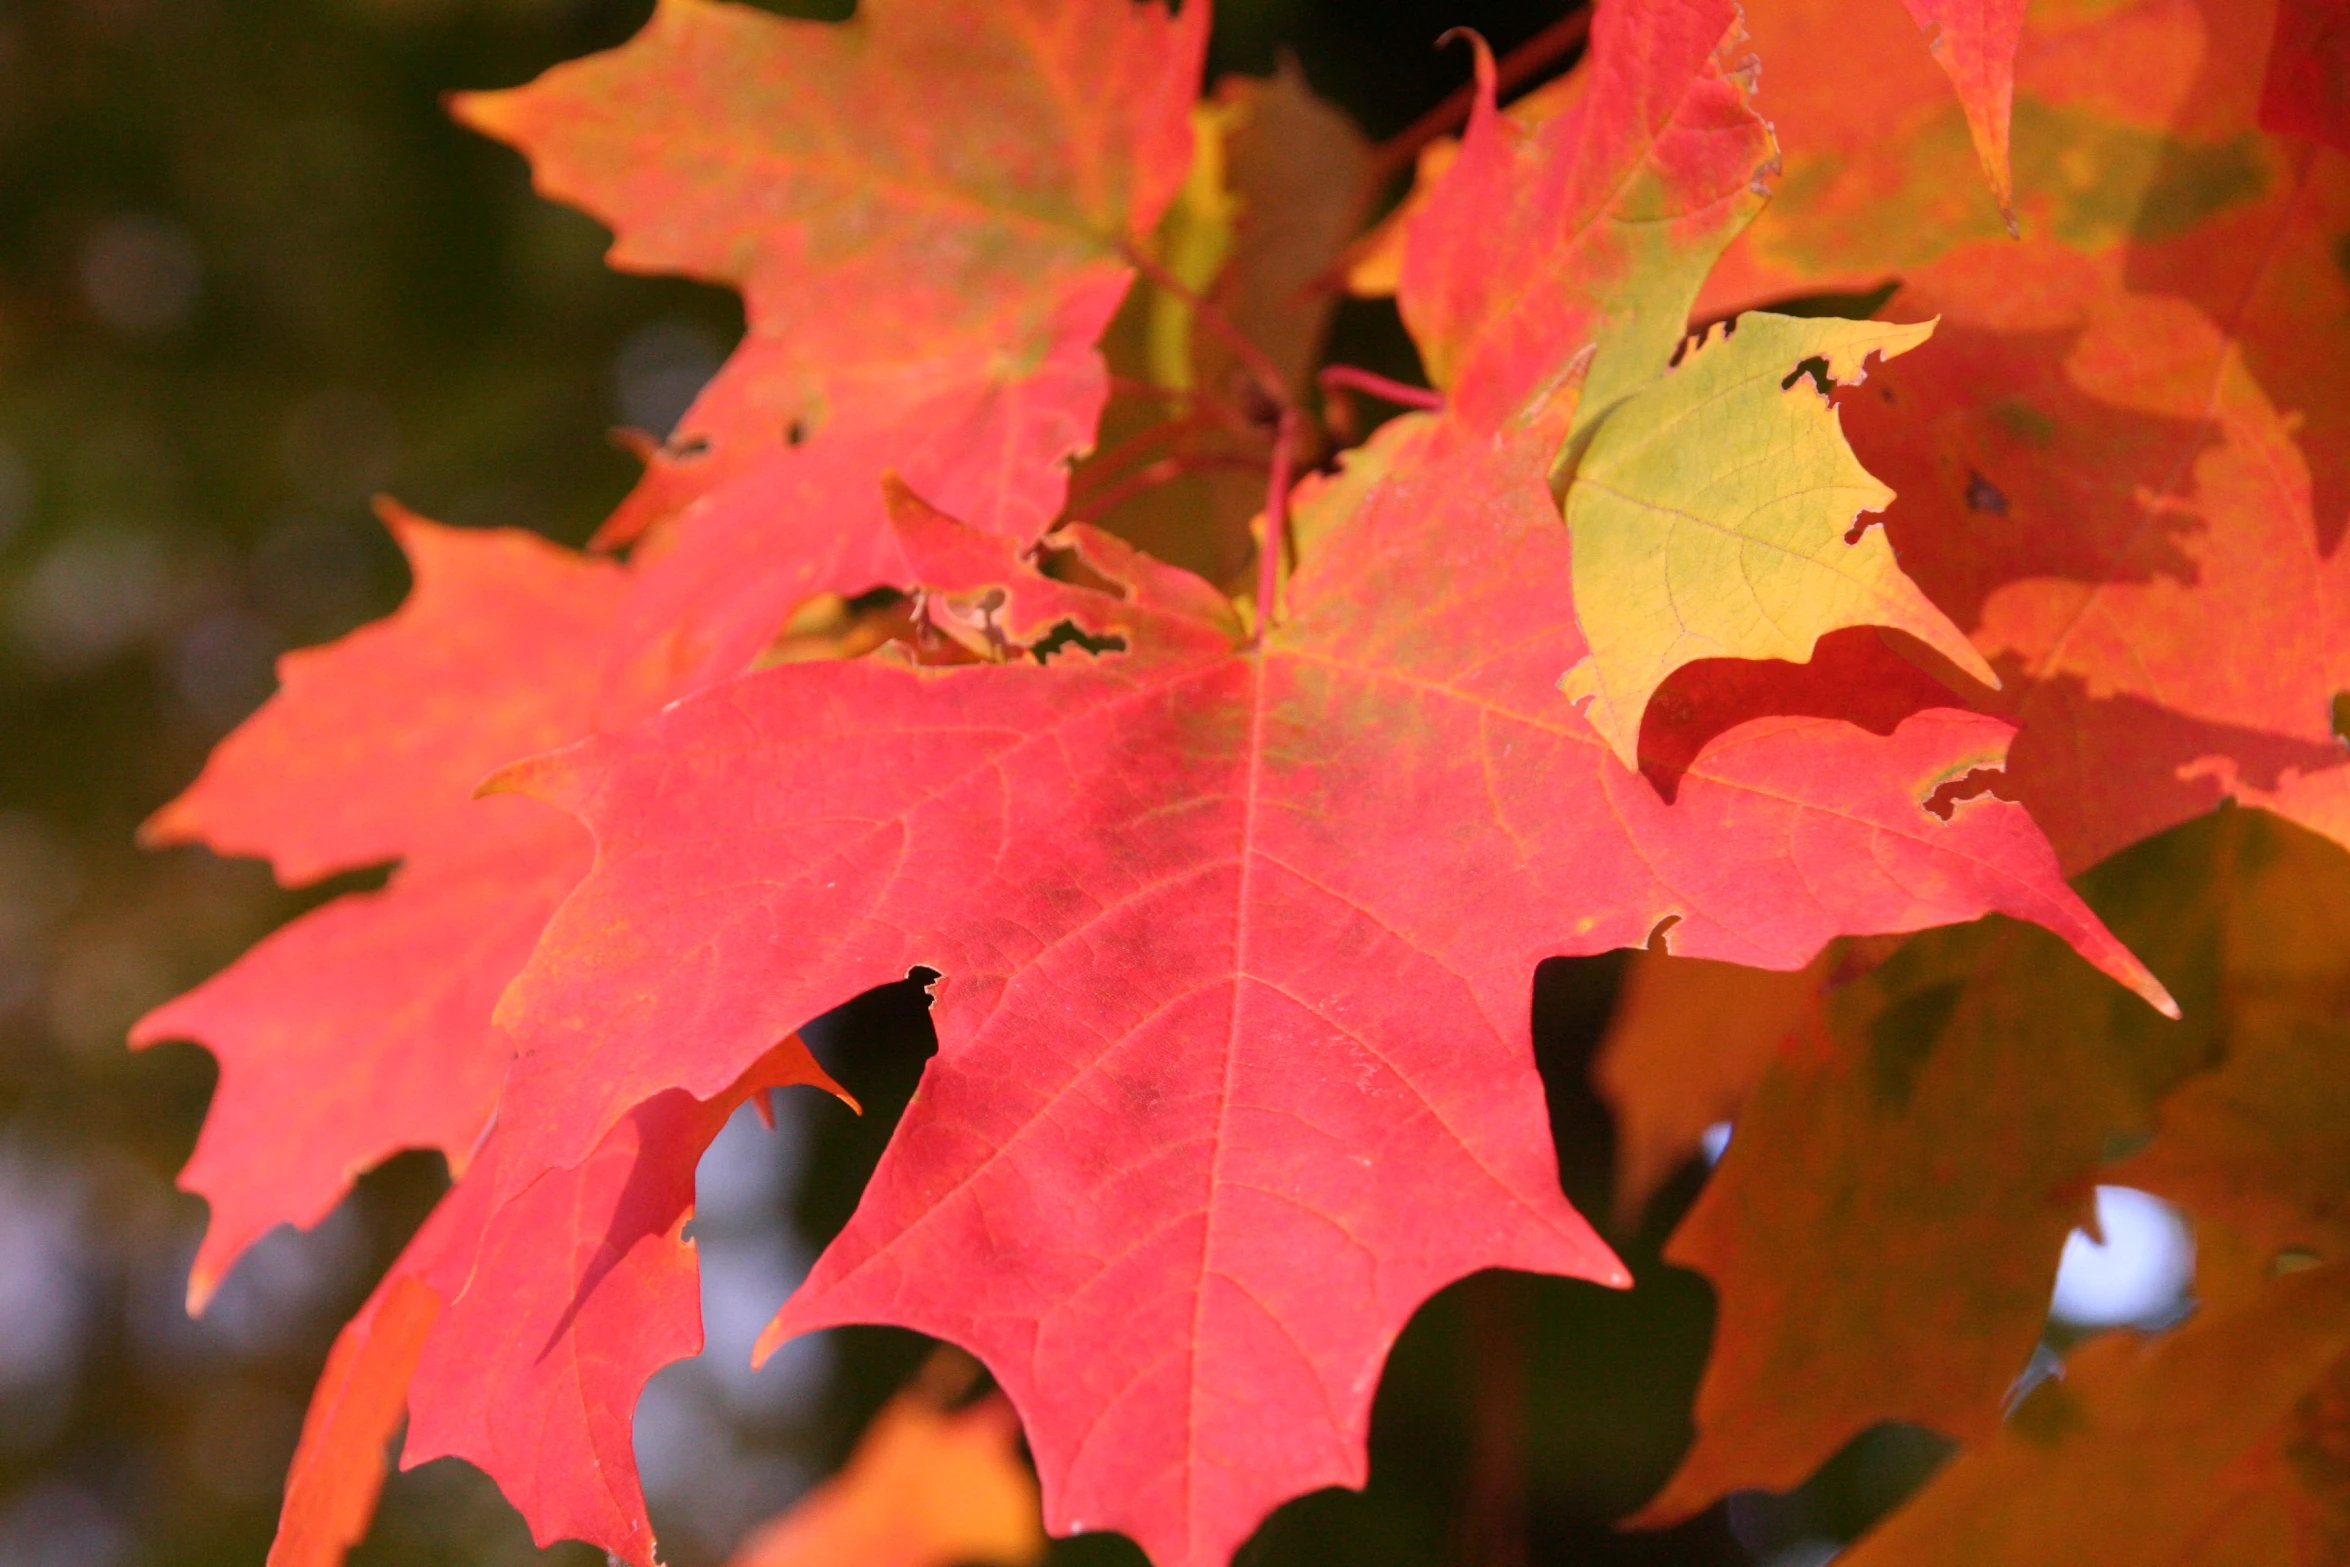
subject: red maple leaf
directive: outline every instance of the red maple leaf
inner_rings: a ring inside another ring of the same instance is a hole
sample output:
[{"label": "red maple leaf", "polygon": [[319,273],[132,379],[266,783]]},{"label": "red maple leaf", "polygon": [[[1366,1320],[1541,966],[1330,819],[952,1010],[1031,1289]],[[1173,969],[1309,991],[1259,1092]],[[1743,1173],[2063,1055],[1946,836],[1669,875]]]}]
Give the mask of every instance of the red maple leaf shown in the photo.
[{"label": "red maple leaf", "polygon": [[1669,920],[1679,950],[1785,968],[1838,932],[1907,930],[2000,909],[2048,924],[2151,996],[2161,993],[2072,896],[2021,808],[1981,795],[1940,819],[1925,808],[1938,782],[1998,762],[2005,726],[1947,710],[1914,716],[1887,738],[1830,719],[1764,718],[1730,731],[1686,772],[1673,805],[1617,763],[1555,688],[1583,644],[1556,608],[1568,548],[1542,477],[1547,445],[1502,442],[1384,486],[1299,577],[1289,620],[1255,643],[1206,584],[1080,534],[1073,544],[1122,597],[1020,574],[1000,544],[993,570],[967,575],[983,543],[907,500],[909,526],[938,537],[928,586],[999,601],[993,624],[1015,653],[1064,619],[1122,649],[934,670],[875,661],[787,666],[718,689],[625,734],[586,742],[503,779],[580,812],[598,838],[598,862],[503,1005],[521,1052],[502,1107],[514,1172],[562,1166],[647,1091],[720,1079],[792,1024],[919,966],[937,970],[940,1051],[856,1215],[769,1335],[873,1319],[912,1325],[978,1353],[1023,1411],[1055,1529],[1122,1528],[1165,1564],[1221,1561],[1278,1500],[1324,1484],[1360,1484],[1370,1396],[1392,1337],[1428,1293],[1484,1266],[1630,1281],[1560,1195],[1527,1029],[1529,975],[1544,956],[1636,944]]},{"label": "red maple leaf", "polygon": [[722,536],[746,528],[770,544],[776,511],[815,507],[806,524],[833,533],[881,532],[873,475],[845,473],[813,493],[797,449],[819,433],[890,445],[895,466],[983,525],[1032,536],[1058,513],[1066,476],[1059,463],[1087,446],[1108,387],[1093,345],[1127,288],[1126,244],[1155,226],[1186,171],[1209,9],[1015,0],[992,4],[865,3],[847,24],[789,21],[712,0],[667,0],[628,46],[556,68],[525,89],[459,97],[459,117],[529,153],[539,188],[613,223],[615,266],[694,275],[743,290],[750,335],[651,461],[645,481],[599,536],[614,546],[685,512],[716,512],[699,529]]},{"label": "red maple leaf", "polygon": [[212,1208],[188,1294],[199,1311],[239,1254],[278,1222],[309,1227],[324,1219],[358,1174],[405,1147],[437,1148],[461,1174],[493,1111],[509,1050],[489,1021],[497,996],[525,959],[545,919],[589,863],[585,837],[558,813],[532,808],[484,811],[470,795],[481,776],[504,761],[584,731],[598,690],[594,661],[621,604],[622,572],[522,533],[452,531],[387,510],[417,582],[400,612],[329,647],[290,654],[280,664],[281,691],[216,750],[198,781],[147,824],[149,842],[202,841],[224,852],[266,855],[285,884],[406,857],[385,890],[341,898],[285,926],[211,981],[144,1017],[131,1033],[135,1045],[188,1036],[203,1041],[221,1061],[219,1088],[181,1183]]}]

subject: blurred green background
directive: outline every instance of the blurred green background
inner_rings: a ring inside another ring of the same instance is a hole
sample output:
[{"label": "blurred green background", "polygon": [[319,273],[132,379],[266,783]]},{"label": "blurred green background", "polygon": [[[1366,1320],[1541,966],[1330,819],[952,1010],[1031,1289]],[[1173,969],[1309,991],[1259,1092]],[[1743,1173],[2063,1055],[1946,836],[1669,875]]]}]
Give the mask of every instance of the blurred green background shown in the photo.
[{"label": "blurred green background", "polygon": [[[289,895],[255,864],[134,848],[137,823],[192,778],[208,747],[270,692],[275,654],[340,634],[397,603],[405,572],[367,508],[378,490],[454,524],[526,526],[577,543],[628,486],[634,464],[606,439],[616,424],[665,431],[740,331],[739,308],[722,290],[607,272],[596,223],[533,198],[520,159],[453,126],[438,107],[447,89],[505,85],[632,33],[648,0],[0,0],[0,1567],[187,1567],[261,1561],[307,1394],[331,1336],[444,1184],[437,1158],[397,1159],[313,1234],[275,1234],[241,1265],[200,1323],[179,1304],[203,1209],[173,1188],[213,1082],[210,1058],[191,1045],[127,1054],[125,1027],[295,911],[366,877]],[[1245,1558],[1260,1563],[1810,1563],[1933,1456],[1898,1434],[1859,1452],[1794,1503],[1749,1499],[1665,1537],[1620,1537],[1607,1526],[1661,1480],[1677,1455],[1712,1309],[1703,1284],[1655,1263],[1654,1245],[1701,1175],[1693,1169],[1625,1249],[1643,1282],[1629,1298],[1559,1281],[1485,1277],[1446,1292],[1407,1334],[1378,1403],[1371,1493],[1311,1497],[1281,1512]],[[736,1124],[703,1164],[701,1219],[712,1352],[657,1379],[638,1415],[638,1441],[669,1561],[702,1567],[830,1468],[924,1347],[905,1333],[854,1330],[801,1344],[752,1377],[749,1338],[849,1210],[929,1045],[920,998],[901,987],[859,1005],[886,1041],[832,1062],[873,1111],[863,1122],[810,1102],[775,1135]],[[1283,48],[1374,136],[1390,135],[1462,81],[1466,51],[1432,47],[1446,27],[1473,25],[1504,50],[1565,11],[1559,0],[1224,0],[1213,68],[1265,73]],[[394,1479],[360,1563],[513,1563],[537,1558],[519,1522],[480,1475],[449,1461]],[[1604,1213],[1609,1129],[1581,1074],[1615,982],[1605,959],[1529,975],[1570,1194]],[[1388,307],[1348,306],[1341,350],[1394,371],[1400,336]],[[1065,1559],[1139,1564],[1122,1541],[1059,1546]]]}]

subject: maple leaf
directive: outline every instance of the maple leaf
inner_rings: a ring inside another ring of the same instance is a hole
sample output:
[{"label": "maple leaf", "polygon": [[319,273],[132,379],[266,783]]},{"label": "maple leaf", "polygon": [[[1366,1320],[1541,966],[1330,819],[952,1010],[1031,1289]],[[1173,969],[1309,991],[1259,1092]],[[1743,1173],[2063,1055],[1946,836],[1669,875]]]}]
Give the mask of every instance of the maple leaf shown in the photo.
[{"label": "maple leaf", "polygon": [[1046,1553],[1034,1479],[1020,1455],[1018,1419],[1009,1403],[995,1392],[950,1409],[939,1395],[956,1379],[953,1351],[940,1351],[917,1380],[874,1415],[843,1470],[755,1532],[730,1559],[729,1567],[955,1567],[974,1562],[996,1567],[1029,1567]]},{"label": "maple leaf", "polygon": [[1685,332],[1690,305],[1717,255],[1763,206],[1778,154],[1770,127],[1747,106],[1752,73],[1735,7],[1704,0],[1600,6],[1592,22],[1586,84],[1552,117],[1531,123],[1504,116],[1493,106],[1494,62],[1480,45],[1476,56],[1480,95],[1456,156],[1407,226],[1397,302],[1432,377],[1463,429],[1486,433],[1515,420],[1586,424],[1665,369]]},{"label": "maple leaf", "polygon": [[1902,496],[1884,523],[1908,573],[1960,624],[2006,682],[1992,707],[2021,723],[2010,782],[2076,870],[2233,795],[2350,842],[2350,784],[2331,716],[2335,695],[2350,686],[2350,593],[2341,541],[2350,519],[2350,286],[2332,252],[2350,217],[2350,163],[2259,131],[2260,75],[2277,12],[2267,5],[2124,6],[2075,25],[2032,24],[2018,82],[2020,245],[1956,199],[1955,128],[1930,99],[1908,41],[1861,9],[1807,0],[1757,0],[1748,19],[1774,65],[1768,101],[1789,153],[1788,191],[1723,259],[1701,309],[1900,279],[1902,310],[1941,316],[1932,372],[1891,365],[1845,407],[1845,428],[1866,465]]},{"label": "maple leaf", "polygon": [[385,516],[415,571],[415,588],[398,613],[326,647],[288,654],[280,663],[281,690],[217,749],[196,783],[146,825],[150,843],[202,841],[222,853],[267,855],[286,884],[406,856],[385,890],[342,897],[288,925],[202,987],[149,1013],[131,1031],[135,1045],[188,1036],[208,1046],[222,1064],[212,1109],[179,1184],[206,1199],[212,1211],[188,1290],[198,1311],[242,1251],[277,1223],[316,1225],[363,1171],[403,1147],[436,1148],[461,1173],[491,1113],[509,1052],[490,1025],[490,1010],[556,904],[588,866],[588,843],[572,821],[526,803],[484,811],[472,789],[493,767],[584,731],[594,696],[593,651],[620,605],[621,571],[521,533],[448,530],[391,509]]},{"label": "maple leaf", "polygon": [[576,1167],[546,1173],[516,1199],[498,1202],[502,1139],[493,1131],[471,1169],[447,1194],[337,1341],[314,1397],[290,1476],[270,1567],[334,1567],[363,1532],[386,1466],[386,1446],[403,1412],[409,1418],[404,1468],[449,1454],[466,1457],[497,1479],[543,1546],[563,1537],[589,1540],[638,1567],[654,1567],[653,1544],[632,1452],[632,1413],[643,1386],[657,1370],[701,1348],[697,1264],[682,1229],[691,1217],[697,1159],[736,1108],[777,1088],[802,1084],[840,1093],[794,1034],[709,1101],[671,1092],[641,1104]]},{"label": "maple leaf", "polygon": [[1957,90],[1971,139],[1994,198],[2012,234],[2016,230],[2010,150],[2010,128],[2017,48],[2023,29],[2027,0],[1902,0],[1913,19],[1927,33],[1933,57]]},{"label": "maple leaf", "polygon": [[1832,946],[1802,970],[1780,972],[1644,951],[1631,954],[1608,1027],[1592,1065],[1593,1081],[1613,1112],[1617,1134],[1615,1201],[1619,1221],[1631,1224],[1673,1171],[1698,1153],[1706,1129],[1732,1119],[1777,1055],[1783,1040],[1818,1002],[1824,978],[1837,959]]},{"label": "maple leaf", "polygon": [[[1256,646],[1206,585],[1080,534],[1072,544],[1123,597],[1019,575],[1007,549],[900,500],[939,591],[987,590],[992,630],[1016,650],[1062,619],[1123,651],[933,670],[874,663],[781,666],[504,776],[590,822],[600,859],[503,1005],[521,1048],[500,1124],[525,1169],[562,1164],[617,1111],[659,1086],[721,1071],[754,1041],[912,967],[939,970],[940,1054],[853,1220],[767,1338],[843,1321],[895,1320],[972,1348],[1023,1409],[1056,1528],[1122,1527],[1165,1562],[1219,1560],[1277,1499],[1325,1482],[1361,1483],[1361,1432],[1380,1359],[1411,1308],[1450,1279],[1493,1264],[1625,1281],[1619,1267],[1559,1196],[1525,1034],[1525,978],[1543,955],[1634,944],[1670,914],[1684,949],[1793,966],[1838,929],[1903,929],[2004,906],[2031,910],[2132,979],[2139,973],[2070,897],[2014,807],[1980,796],[1941,821],[1922,805],[1958,754],[1995,761],[2000,730],[1959,713],[1920,714],[1886,739],[1831,720],[1762,720],[1693,764],[1672,807],[1609,758],[1552,687],[1577,640],[1549,606],[1567,565],[1536,442],[1472,533],[1441,508],[1491,460],[1476,448],[1378,491],[1293,586],[1293,617]],[[1437,866],[1409,858],[1429,819],[1456,823]],[[1448,591],[1416,606],[1400,584],[1435,571]],[[962,1269],[984,1256],[992,1283],[975,1299]],[[738,781],[794,777],[788,798]]]},{"label": "maple leaf", "polygon": [[786,21],[740,6],[669,0],[629,45],[556,68],[525,89],[459,96],[459,117],[528,153],[541,189],[613,223],[615,264],[734,283],[744,291],[751,333],[664,445],[648,450],[648,474],[598,536],[607,548],[641,538],[629,607],[608,651],[602,722],[623,723],[688,690],[739,674],[804,599],[892,580],[878,481],[894,471],[980,526],[1021,538],[1039,534],[1061,510],[1070,458],[1090,446],[1107,387],[1096,342],[1130,280],[1125,251],[1157,222],[1185,172],[1207,12],[1112,0],[866,6],[846,24]]},{"label": "maple leaf", "polygon": [[[750,335],[659,450],[641,487],[600,536],[615,545],[706,501],[740,526],[791,497],[798,446],[827,432],[901,444],[897,468],[983,525],[1032,536],[1060,509],[1063,459],[1087,445],[1107,386],[1091,348],[1128,284],[1124,245],[1148,233],[1184,176],[1208,7],[1172,16],[1154,0],[1010,0],[1006,3],[865,3],[847,23],[793,21],[710,0],[664,0],[644,30],[623,48],[556,67],[527,88],[458,97],[459,118],[525,150],[540,190],[583,207],[616,229],[612,263],[630,270],[678,271],[743,290]],[[821,527],[877,531],[876,470],[822,492]]]},{"label": "maple leaf", "polygon": [[1903,575],[1881,530],[1855,527],[1859,514],[1883,510],[1894,495],[1862,469],[1843,439],[1835,410],[1800,367],[1815,360],[1831,385],[1858,382],[1870,357],[1891,360],[1924,342],[1933,328],[1748,313],[1722,333],[1701,334],[1672,373],[1623,399],[1596,427],[1575,463],[1564,511],[1574,542],[1574,611],[1592,652],[1560,681],[1626,766],[1637,766],[1640,725],[1652,695],[1677,668],[1707,658],[1808,660],[1821,634],[1850,625],[1880,624],[1908,631],[1987,685],[1998,680],[1956,627]]},{"label": "maple leaf", "polygon": [[2240,1473],[2336,1369],[2350,1343],[2350,1268],[2338,1265],[2287,1276],[2248,1300],[2153,1339],[2123,1332],[2090,1344],[2071,1358],[2062,1377],[2045,1380],[2024,1400],[2008,1427],[1979,1451],[1959,1455],[1920,1494],[1838,1559],[1863,1567],[1952,1567],[1983,1562],[2050,1567],[2092,1559],[2118,1567],[2216,1567],[2229,1560],[2275,1563],[2292,1559],[2290,1540],[2254,1534],[2246,1556],[2243,1518]]},{"label": "maple leaf", "polygon": [[[1698,1442],[1644,1519],[1669,1522],[1734,1487],[1790,1488],[1858,1432],[1884,1419],[1926,1423],[1968,1444],[1991,1440],[2004,1396],[2042,1329],[2060,1249],[2088,1191],[2112,1149],[2155,1134],[2166,1095],[2194,1103],[2213,1084],[2263,1074],[2332,1023],[2350,966],[2333,934],[2350,918],[2350,861],[2332,844],[2255,812],[2227,811],[2170,831],[2081,878],[2089,903],[2180,991],[2184,1024],[2119,1010],[2068,976],[2069,959],[2037,932],[1991,925],[1926,934],[1831,998],[1821,1026],[1799,1030],[1745,1101],[1730,1149],[1667,1248],[1667,1258],[1707,1273],[1721,1300],[1715,1348],[1697,1399]],[[2261,1173],[2257,1158],[2239,1167],[2246,1182]],[[2160,1139],[2143,1158],[2169,1158]]]}]

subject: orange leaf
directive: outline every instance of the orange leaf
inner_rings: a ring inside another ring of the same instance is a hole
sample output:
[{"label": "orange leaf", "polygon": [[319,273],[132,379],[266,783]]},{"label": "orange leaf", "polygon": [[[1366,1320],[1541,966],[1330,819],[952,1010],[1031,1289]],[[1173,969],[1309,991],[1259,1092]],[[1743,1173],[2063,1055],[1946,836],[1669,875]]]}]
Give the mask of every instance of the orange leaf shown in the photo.
[{"label": "orange leaf", "polygon": [[2252,1299],[2150,1340],[2121,1332],[2087,1345],[2023,1402],[2008,1425],[1978,1452],[1959,1455],[1927,1488],[1839,1560],[1854,1567],[2065,1567],[2092,1561],[2103,1567],[2201,1567],[2231,1558],[2201,1547],[2245,1543],[2205,1537],[2260,1520],[2227,1514],[2243,1493],[2227,1481],[2323,1382],[2350,1345],[2350,1268],[2332,1267],[2286,1277]]},{"label": "orange leaf", "polygon": [[1617,1121],[1616,1203],[1619,1220],[1633,1220],[1667,1178],[1698,1150],[1707,1127],[1732,1119],[1789,1034],[1815,1005],[1839,949],[1830,947],[1804,969],[1786,973],[1645,951],[1632,954],[1609,1026],[1593,1064],[1594,1078]]},{"label": "orange leaf", "polygon": [[968,1563],[1023,1567],[1040,1560],[1046,1550],[1035,1480],[1020,1456],[1019,1421],[1008,1400],[995,1391],[962,1409],[944,1410],[916,1388],[901,1392],[875,1416],[843,1470],[755,1532],[732,1557],[728,1567],[955,1567]]},{"label": "orange leaf", "polygon": [[[2350,921],[2350,858],[2334,845],[2258,812],[2227,811],[2172,831],[2079,878],[2084,896],[2180,995],[2184,1022],[2113,1007],[2040,932],[1998,922],[1925,934],[1831,998],[1820,1021],[1780,1054],[1747,1099],[1729,1150],[1667,1248],[1669,1259],[1707,1273],[1721,1297],[1714,1352],[1697,1396],[1698,1441],[1645,1519],[1669,1522],[1738,1487],[1791,1488],[1860,1431],[1887,1419],[1927,1424],[1969,1444],[1993,1437],[2005,1395],[2040,1337],[2063,1243],[2115,1153],[2153,1135],[2163,1098],[2213,1067],[2228,1050],[2292,1049],[2295,1037],[2339,1038],[2334,1002],[2350,985],[2350,946],[2331,937]],[[2307,1057],[2314,1077],[2336,1047]],[[2255,1043],[2266,1030],[2283,1030],[2273,1048]]]},{"label": "orange leaf", "polygon": [[440,1297],[418,1277],[399,1275],[338,1335],[311,1403],[293,1462],[267,1567],[335,1567],[366,1532],[387,1468],[387,1445],[405,1413],[409,1379],[441,1305]]}]

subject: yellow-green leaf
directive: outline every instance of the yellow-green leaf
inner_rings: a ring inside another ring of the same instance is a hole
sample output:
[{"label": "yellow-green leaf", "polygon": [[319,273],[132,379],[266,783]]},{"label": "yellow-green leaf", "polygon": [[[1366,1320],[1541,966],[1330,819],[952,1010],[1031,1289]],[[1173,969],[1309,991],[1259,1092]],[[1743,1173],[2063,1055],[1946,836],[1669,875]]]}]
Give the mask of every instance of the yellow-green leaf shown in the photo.
[{"label": "yellow-green leaf", "polygon": [[1910,633],[1989,686],[1998,680],[1957,627],[1903,574],[1881,529],[1854,526],[1861,514],[1884,510],[1894,493],[1863,469],[1844,438],[1837,411],[1801,367],[1816,361],[1828,382],[1856,383],[1871,355],[1890,360],[1924,342],[1934,327],[1753,313],[1694,342],[1678,368],[1627,398],[1598,425],[1573,469],[1564,504],[1573,538],[1573,608],[1592,651],[1560,681],[1627,767],[1635,765],[1641,720],[1655,689],[1684,664],[1710,658],[1808,660],[1819,637],[1841,627],[1878,624]]}]

